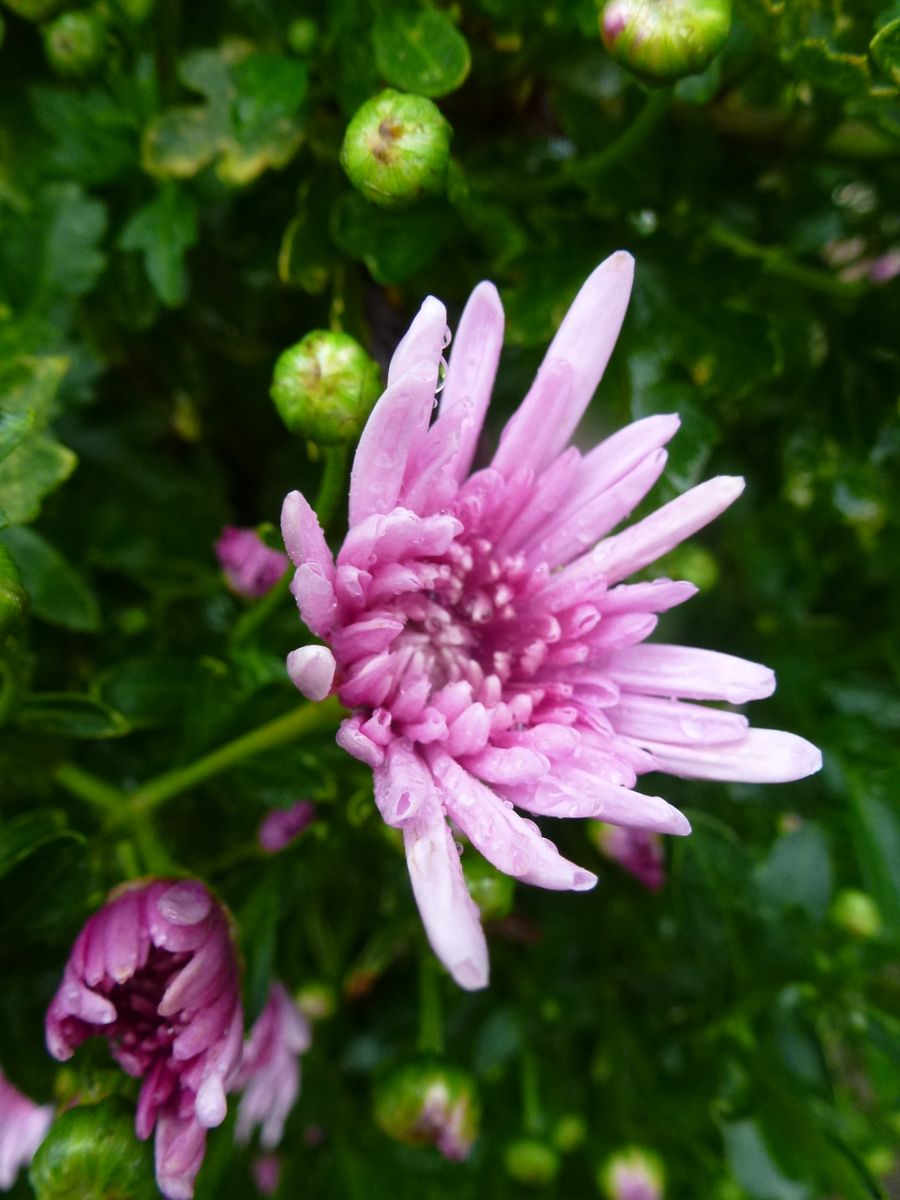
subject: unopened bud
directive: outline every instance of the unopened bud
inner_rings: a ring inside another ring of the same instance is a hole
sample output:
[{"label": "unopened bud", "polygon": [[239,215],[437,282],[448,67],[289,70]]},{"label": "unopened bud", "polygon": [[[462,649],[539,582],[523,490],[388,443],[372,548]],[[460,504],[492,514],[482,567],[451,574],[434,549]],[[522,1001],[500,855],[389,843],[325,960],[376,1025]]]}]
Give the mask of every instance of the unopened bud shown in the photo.
[{"label": "unopened bud", "polygon": [[348,124],[341,151],[341,163],[352,184],[372,203],[387,207],[405,206],[425,196],[439,194],[443,191],[449,162],[449,146],[452,130],[435,104],[426,98],[387,89],[363,104]]},{"label": "unopened bud", "polygon": [[483,920],[500,920],[508,916],[513,904],[515,889],[515,882],[512,876],[506,875],[498,871],[481,856],[472,854],[463,856],[462,862],[465,881],[470,895],[477,905]]},{"label": "unopened bud", "polygon": [[343,332],[313,331],[281,354],[275,366],[271,395],[277,409],[289,430],[324,446],[335,445],[356,439],[382,389],[379,367],[354,338]]},{"label": "unopened bud", "polygon": [[414,1145],[434,1145],[448,1160],[461,1161],[467,1157],[478,1133],[480,1108],[474,1081],[467,1073],[459,1069],[432,1062],[417,1062],[393,1070],[383,1078],[376,1088],[375,1101],[375,1121],[384,1132],[398,1141]]},{"label": "unopened bud", "polygon": [[530,1186],[543,1186],[552,1182],[559,1170],[559,1158],[555,1148],[534,1136],[519,1139],[507,1145],[503,1156],[507,1172],[517,1182]]},{"label": "unopened bud", "polygon": [[664,1193],[664,1170],[661,1160],[653,1153],[640,1147],[627,1147],[615,1153],[602,1165],[598,1174],[598,1184],[603,1195],[609,1200],[662,1200]]},{"label": "unopened bud", "polygon": [[108,1100],[96,1105],[73,1108],[58,1117],[35,1155],[30,1168],[30,1180],[38,1200],[137,1200],[158,1200],[159,1195],[154,1180],[153,1158],[149,1143],[138,1141],[134,1131],[134,1117],[128,1106],[122,1101]]},{"label": "unopened bud", "polygon": [[44,28],[43,33],[46,56],[52,68],[58,75],[68,78],[83,78],[99,66],[104,57],[107,31],[105,22],[97,15],[88,11],[71,11],[62,14]]},{"label": "unopened bud", "polygon": [[615,862],[635,878],[647,889],[654,892],[658,891],[665,885],[665,854],[662,837],[657,833],[633,828],[613,825],[597,820],[588,822],[588,833],[598,850],[607,858]]},{"label": "unopened bud", "polygon": [[319,981],[310,981],[300,987],[295,994],[295,1001],[300,1011],[312,1021],[324,1020],[333,1016],[336,1009],[336,1001],[335,990],[330,984]]},{"label": "unopened bud", "polygon": [[318,25],[312,18],[297,18],[291,22],[288,28],[286,38],[288,45],[293,52],[304,57],[309,56],[315,48],[319,35]]},{"label": "unopened bud", "polygon": [[831,909],[832,919],[837,926],[853,936],[865,940],[877,937],[881,929],[881,916],[878,908],[872,899],[864,892],[853,889],[844,889],[836,896]]},{"label": "unopened bud", "polygon": [[731,22],[731,0],[609,0],[603,10],[600,23],[603,41],[612,57],[648,83],[671,83],[685,76],[704,71],[726,41]]},{"label": "unopened bud", "polygon": [[568,1113],[560,1117],[553,1130],[553,1143],[561,1153],[570,1153],[583,1144],[587,1136],[587,1128],[584,1118],[576,1113]]}]

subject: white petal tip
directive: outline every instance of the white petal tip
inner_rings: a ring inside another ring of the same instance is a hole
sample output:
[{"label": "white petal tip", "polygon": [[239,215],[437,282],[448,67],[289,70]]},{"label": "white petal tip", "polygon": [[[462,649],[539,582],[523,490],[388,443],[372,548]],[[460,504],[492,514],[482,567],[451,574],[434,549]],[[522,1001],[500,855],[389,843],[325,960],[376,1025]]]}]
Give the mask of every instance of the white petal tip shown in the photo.
[{"label": "white petal tip", "polygon": [[297,648],[289,654],[286,661],[287,672],[291,680],[300,692],[309,700],[317,702],[325,699],[331,691],[336,669],[336,663],[333,655],[327,647],[314,645]]},{"label": "white petal tip", "polygon": [[598,877],[594,874],[578,867],[573,873],[571,887],[575,891],[583,891],[590,890],[598,883]]},{"label": "white petal tip", "polygon": [[672,812],[671,823],[669,827],[660,831],[667,834],[677,836],[687,836],[691,834],[692,830],[690,822],[680,811],[673,809]]},{"label": "white petal tip", "polygon": [[484,989],[488,985],[489,979],[489,973],[487,965],[469,959],[454,965],[449,971],[457,984],[465,990],[471,991]]}]

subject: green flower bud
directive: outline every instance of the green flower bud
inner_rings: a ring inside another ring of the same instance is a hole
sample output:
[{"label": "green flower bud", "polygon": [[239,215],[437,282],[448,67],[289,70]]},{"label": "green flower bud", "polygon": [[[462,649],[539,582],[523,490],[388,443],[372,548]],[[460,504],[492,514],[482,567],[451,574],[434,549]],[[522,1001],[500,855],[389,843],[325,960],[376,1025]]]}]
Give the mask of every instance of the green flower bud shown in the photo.
[{"label": "green flower bud", "polygon": [[501,919],[507,916],[512,908],[515,890],[515,879],[498,871],[482,857],[473,853],[463,856],[462,864],[466,885],[470,895],[477,905],[483,920]]},{"label": "green flower bud", "polygon": [[356,439],[381,391],[380,371],[377,365],[354,338],[343,332],[313,331],[280,355],[275,367],[271,395],[278,411],[289,430],[322,445],[334,445]]},{"label": "green flower bud", "polygon": [[106,24],[99,16],[87,11],[72,11],[61,14],[43,29],[45,51],[49,64],[58,75],[68,78],[81,78],[91,73],[103,61],[106,39]]},{"label": "green flower bud", "polygon": [[466,1158],[478,1134],[480,1109],[475,1082],[464,1070],[429,1061],[419,1061],[395,1069],[383,1076],[376,1087],[374,1112],[376,1123],[389,1136],[401,1142],[414,1145],[434,1145],[448,1159],[460,1161]]},{"label": "green flower bud", "polygon": [[507,1173],[518,1182],[530,1186],[545,1186],[553,1181],[559,1169],[559,1158],[555,1148],[537,1138],[525,1137],[508,1144],[504,1152],[504,1160]]},{"label": "green flower bud", "polygon": [[67,0],[0,0],[6,7],[19,16],[25,19],[36,22],[44,20],[60,8]]},{"label": "green flower bud", "polygon": [[731,21],[731,0],[609,0],[603,10],[600,23],[603,40],[611,56],[648,83],[668,83],[705,70],[726,41]]},{"label": "green flower bud", "polygon": [[0,635],[18,622],[27,610],[29,598],[24,586],[18,568],[4,545],[0,544]]},{"label": "green flower bud", "polygon": [[316,1021],[330,1018],[334,1014],[336,1007],[336,1000],[334,988],[325,982],[311,981],[301,987],[295,994],[295,1000],[298,1007],[310,1020]]},{"label": "green flower bud", "polygon": [[425,196],[440,194],[444,188],[449,160],[449,146],[452,130],[434,103],[425,98],[388,89],[363,104],[348,125],[341,150],[340,161],[351,182],[372,203],[387,207],[405,206]]},{"label": "green flower bud", "polygon": [[155,6],[156,0],[114,0],[116,6],[123,16],[131,23],[140,24],[149,17]]},{"label": "green flower bud", "polygon": [[878,908],[871,898],[864,892],[852,889],[844,889],[836,896],[831,909],[831,917],[836,925],[854,937],[865,940],[877,937],[881,929],[881,916]]},{"label": "green flower bud", "polygon": [[38,1200],[158,1200],[150,1142],[138,1142],[134,1130],[134,1116],[128,1105],[121,1101],[107,1100],[100,1104],[70,1109],[57,1118],[31,1163],[29,1177]]},{"label": "green flower bud", "polygon": [[286,38],[289,48],[295,53],[306,58],[312,53],[318,41],[319,31],[317,23],[310,18],[296,18],[288,27]]},{"label": "green flower bud", "polygon": [[587,1135],[587,1128],[583,1117],[579,1114],[569,1113],[562,1116],[557,1122],[553,1131],[553,1143],[561,1153],[570,1153],[583,1144]]}]

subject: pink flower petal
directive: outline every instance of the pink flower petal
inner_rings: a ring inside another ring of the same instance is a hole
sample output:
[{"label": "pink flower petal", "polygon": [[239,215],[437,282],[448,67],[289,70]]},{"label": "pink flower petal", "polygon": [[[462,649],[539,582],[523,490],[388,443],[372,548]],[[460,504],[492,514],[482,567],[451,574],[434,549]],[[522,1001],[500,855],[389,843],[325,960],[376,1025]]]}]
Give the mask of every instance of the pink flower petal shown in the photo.
[{"label": "pink flower petal", "polygon": [[446,823],[434,786],[420,799],[418,805],[403,827],[406,854],[412,888],[429,942],[456,982],[466,990],[476,990],[487,986],[489,973],[486,944],[477,906],[468,894],[457,849]]},{"label": "pink flower petal", "polygon": [[420,362],[387,388],[377,403],[361,435],[351,474],[349,500],[350,524],[355,525],[375,513],[387,513],[397,504],[411,451],[428,428],[437,379],[437,365]]},{"label": "pink flower petal", "polygon": [[607,665],[607,673],[612,680],[628,691],[660,696],[702,700],[723,700],[733,704],[741,704],[771,695],[775,688],[774,672],[763,665],[719,652],[689,647],[652,643],[630,647],[612,655]]},{"label": "pink flower petal", "polygon": [[818,748],[799,736],[781,731],[755,728],[749,730],[742,740],[726,744],[696,745],[657,743],[642,739],[642,744],[654,754],[663,769],[669,773],[683,778],[755,783],[784,783],[804,778],[820,770],[823,758]]},{"label": "pink flower petal", "polygon": [[288,675],[295,686],[309,701],[320,701],[329,695],[333,684],[336,667],[334,655],[326,646],[310,645],[293,650],[287,657],[286,663]]},{"label": "pink flower petal", "polygon": [[298,568],[305,563],[314,564],[319,568],[322,577],[330,581],[334,573],[334,562],[316,515],[300,491],[293,491],[286,497],[282,508],[281,521],[282,536],[289,556]]}]

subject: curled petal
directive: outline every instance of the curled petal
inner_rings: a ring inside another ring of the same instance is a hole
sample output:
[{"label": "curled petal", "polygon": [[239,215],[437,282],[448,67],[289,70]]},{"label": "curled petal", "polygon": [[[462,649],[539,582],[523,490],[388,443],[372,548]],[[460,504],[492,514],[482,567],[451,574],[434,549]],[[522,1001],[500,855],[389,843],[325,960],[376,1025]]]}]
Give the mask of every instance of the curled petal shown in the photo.
[{"label": "curled petal", "polygon": [[311,701],[321,701],[330,693],[334,679],[336,664],[334,656],[326,646],[310,645],[293,650],[287,657],[286,664],[289,677],[301,693]]},{"label": "curled petal", "polygon": [[823,758],[818,748],[799,736],[782,731],[763,729],[750,729],[740,741],[702,746],[658,743],[642,740],[641,744],[652,752],[664,770],[671,774],[684,778],[756,783],[784,783],[804,778],[820,770]]}]

